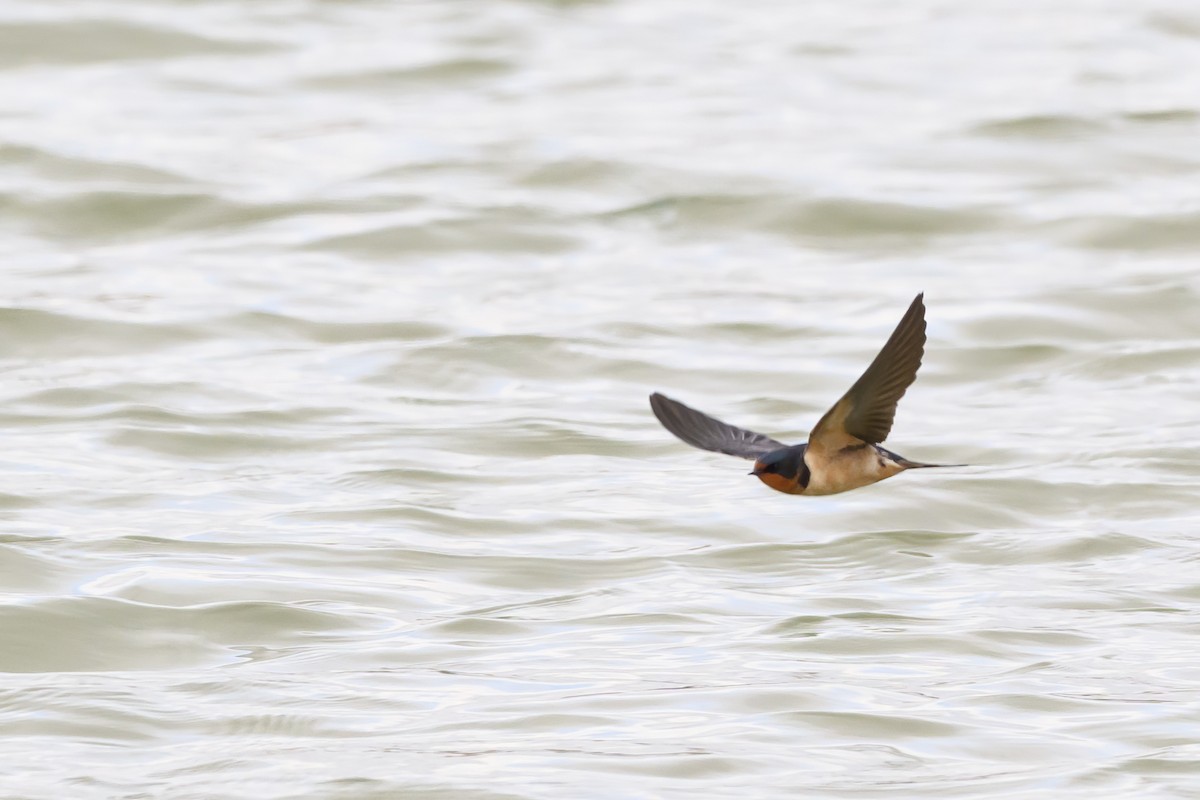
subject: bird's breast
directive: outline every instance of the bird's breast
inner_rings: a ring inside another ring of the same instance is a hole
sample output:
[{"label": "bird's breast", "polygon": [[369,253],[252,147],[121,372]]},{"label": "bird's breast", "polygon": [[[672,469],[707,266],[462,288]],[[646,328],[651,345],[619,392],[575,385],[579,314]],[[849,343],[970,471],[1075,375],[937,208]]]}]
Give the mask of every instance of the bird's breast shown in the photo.
[{"label": "bird's breast", "polygon": [[829,495],[847,491],[874,483],[899,473],[904,468],[887,457],[871,444],[842,448],[831,455],[809,449],[804,456],[811,471],[811,477],[805,495]]}]

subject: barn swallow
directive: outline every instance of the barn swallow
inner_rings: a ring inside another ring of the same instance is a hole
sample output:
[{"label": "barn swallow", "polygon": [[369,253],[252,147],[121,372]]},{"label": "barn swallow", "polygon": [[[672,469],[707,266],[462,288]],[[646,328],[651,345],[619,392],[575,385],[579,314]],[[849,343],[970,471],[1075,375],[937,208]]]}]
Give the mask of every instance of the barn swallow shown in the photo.
[{"label": "barn swallow", "polygon": [[729,425],[656,392],[650,395],[651,409],[664,427],[684,442],[698,448],[755,460],[752,474],[768,486],[783,493],[807,495],[830,495],[869,485],[909,469],[958,466],[913,462],[878,445],[886,439],[893,425],[897,404],[913,381],[920,366],[926,339],[923,294],[918,294],[876,358],[844,396],[818,421],[806,444],[785,445],[765,435]]}]

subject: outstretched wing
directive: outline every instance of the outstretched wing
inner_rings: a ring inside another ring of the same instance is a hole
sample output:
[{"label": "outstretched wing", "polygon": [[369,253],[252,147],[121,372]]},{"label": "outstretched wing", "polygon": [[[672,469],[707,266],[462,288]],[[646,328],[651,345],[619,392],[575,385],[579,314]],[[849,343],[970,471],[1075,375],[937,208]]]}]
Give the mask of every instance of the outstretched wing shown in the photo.
[{"label": "outstretched wing", "polygon": [[879,443],[885,441],[892,427],[898,402],[915,379],[920,366],[926,339],[923,294],[917,295],[889,339],[869,367],[842,398],[824,415],[810,434],[810,448],[830,452],[865,443]]},{"label": "outstretched wing", "polygon": [[685,443],[701,449],[723,453],[749,459],[756,459],[763,454],[787,446],[764,435],[729,425],[658,393],[650,394],[650,405],[655,415],[665,428]]}]

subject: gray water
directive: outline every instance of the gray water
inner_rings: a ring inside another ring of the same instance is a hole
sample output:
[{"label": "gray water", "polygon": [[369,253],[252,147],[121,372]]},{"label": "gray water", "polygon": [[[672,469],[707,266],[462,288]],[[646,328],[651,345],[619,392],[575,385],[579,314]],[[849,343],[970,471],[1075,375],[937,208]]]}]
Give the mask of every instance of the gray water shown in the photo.
[{"label": "gray water", "polygon": [[[821,2],[420,2],[9,0],[0,7],[0,434],[0,795],[4,798],[1047,798],[1200,798],[1200,461],[1200,14],[1193,3]],[[914,460],[968,462],[968,468],[907,474],[854,492],[820,499],[777,495],[746,475],[747,463],[687,448],[656,424],[645,399],[655,389],[735,423],[795,442],[853,381],[919,290],[930,308],[926,362],[901,406],[888,446]]]}]

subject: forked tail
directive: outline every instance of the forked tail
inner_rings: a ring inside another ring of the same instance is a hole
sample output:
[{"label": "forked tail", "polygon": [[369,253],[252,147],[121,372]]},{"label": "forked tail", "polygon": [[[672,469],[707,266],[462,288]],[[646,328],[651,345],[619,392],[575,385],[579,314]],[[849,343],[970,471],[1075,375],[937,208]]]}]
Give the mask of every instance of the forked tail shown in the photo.
[{"label": "forked tail", "polygon": [[965,467],[971,465],[965,464],[939,464],[916,462],[903,458],[899,458],[898,463],[906,469],[927,468]]}]

